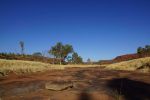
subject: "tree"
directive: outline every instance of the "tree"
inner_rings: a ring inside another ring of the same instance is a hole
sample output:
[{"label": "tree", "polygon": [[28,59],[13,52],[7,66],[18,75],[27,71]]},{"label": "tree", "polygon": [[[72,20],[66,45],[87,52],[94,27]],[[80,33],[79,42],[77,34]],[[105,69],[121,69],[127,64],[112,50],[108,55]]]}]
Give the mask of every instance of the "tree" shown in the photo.
[{"label": "tree", "polygon": [[67,58],[68,54],[73,52],[74,51],[72,45],[67,44],[63,46],[63,51],[62,52],[63,56],[62,56],[64,60]]},{"label": "tree", "polygon": [[83,61],[81,57],[82,56],[79,56],[75,51],[72,55],[72,61],[74,64],[78,64],[83,63]]},{"label": "tree", "polygon": [[77,64],[78,55],[75,51],[72,55],[72,62],[75,64]]},{"label": "tree", "polygon": [[141,54],[143,52],[143,48],[142,47],[138,47],[137,52],[139,54]]},{"label": "tree", "polygon": [[60,59],[60,63],[61,65],[62,61],[65,61],[66,57],[67,59],[68,54],[73,52],[73,48],[72,45],[67,44],[65,45],[64,45],[60,42],[58,42],[54,47],[53,45],[49,51],[49,53],[53,55],[55,58]]},{"label": "tree", "polygon": [[24,43],[25,42],[21,41],[19,43],[21,49],[21,53],[23,56],[24,52]]},{"label": "tree", "polygon": [[42,56],[42,53],[40,52],[36,52],[31,55],[35,56]]},{"label": "tree", "polygon": [[146,45],[145,48],[147,53],[150,53],[150,45]]},{"label": "tree", "polygon": [[87,60],[88,65],[89,64],[91,64],[91,59],[89,57]]},{"label": "tree", "polygon": [[150,49],[150,45],[146,45],[145,47],[146,49]]},{"label": "tree", "polygon": [[77,60],[77,64],[82,64],[83,62],[83,60],[81,56],[79,56]]},{"label": "tree", "polygon": [[150,45],[145,45],[145,47],[144,48],[140,47],[137,49],[137,53],[140,54],[150,54]]}]

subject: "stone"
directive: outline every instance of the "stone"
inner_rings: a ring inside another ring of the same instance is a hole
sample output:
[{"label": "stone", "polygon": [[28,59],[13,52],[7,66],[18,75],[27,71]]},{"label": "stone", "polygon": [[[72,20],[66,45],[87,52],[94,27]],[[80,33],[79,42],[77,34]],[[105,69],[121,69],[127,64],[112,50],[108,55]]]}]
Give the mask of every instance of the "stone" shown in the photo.
[{"label": "stone", "polygon": [[71,82],[55,82],[51,83],[53,82],[49,82],[45,84],[45,88],[49,90],[60,91],[65,90],[71,88],[73,88],[73,83]]}]

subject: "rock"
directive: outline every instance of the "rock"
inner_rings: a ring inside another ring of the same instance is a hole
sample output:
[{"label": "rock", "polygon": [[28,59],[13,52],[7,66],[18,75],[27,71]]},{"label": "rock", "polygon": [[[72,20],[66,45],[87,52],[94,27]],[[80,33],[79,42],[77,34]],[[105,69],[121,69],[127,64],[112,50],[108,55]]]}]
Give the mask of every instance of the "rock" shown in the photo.
[{"label": "rock", "polygon": [[45,84],[45,88],[49,90],[60,91],[65,90],[69,88],[72,88],[73,87],[73,83],[71,82],[56,82],[54,83],[50,82]]},{"label": "rock", "polygon": [[[6,76],[4,74],[4,73],[0,72],[0,77]],[[0,98],[0,100],[1,100],[1,99]]]}]

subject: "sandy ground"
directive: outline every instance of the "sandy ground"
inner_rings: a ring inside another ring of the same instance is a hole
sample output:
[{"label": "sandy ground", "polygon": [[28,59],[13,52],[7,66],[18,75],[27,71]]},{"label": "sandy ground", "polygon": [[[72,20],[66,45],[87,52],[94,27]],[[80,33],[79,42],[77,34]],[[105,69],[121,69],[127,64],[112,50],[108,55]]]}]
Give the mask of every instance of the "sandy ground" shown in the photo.
[{"label": "sandy ground", "polygon": [[[62,70],[50,71],[42,73],[41,72],[30,75],[22,75],[18,76],[13,73],[11,73],[7,76],[3,77],[0,78],[0,100],[150,100],[150,73],[145,73],[126,71],[105,70],[101,68],[67,68],[69,69]],[[45,88],[45,84],[49,82],[52,82],[58,84],[62,84],[68,82],[72,83],[74,87],[67,88],[63,90],[57,91],[52,90],[48,90]]]}]

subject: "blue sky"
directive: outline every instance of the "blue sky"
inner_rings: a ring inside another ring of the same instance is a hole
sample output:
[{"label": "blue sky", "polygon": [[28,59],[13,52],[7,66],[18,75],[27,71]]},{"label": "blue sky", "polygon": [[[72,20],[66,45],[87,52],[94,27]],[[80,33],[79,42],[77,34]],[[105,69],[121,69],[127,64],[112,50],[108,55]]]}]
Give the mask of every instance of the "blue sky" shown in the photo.
[{"label": "blue sky", "polygon": [[31,54],[38,51],[45,51],[55,44],[60,41],[65,44],[67,43],[72,44],[76,52],[77,52],[85,59],[90,58],[93,60],[107,59],[111,59],[119,55],[132,53],[136,52],[136,48],[140,46],[145,46],[146,44],[150,44],[150,0],[0,0],[0,52],[20,52],[19,45],[19,41],[21,40],[25,42],[25,52]]}]

